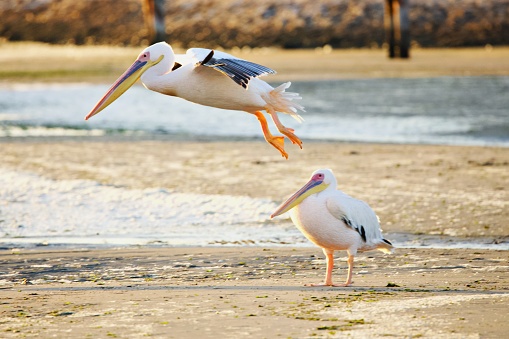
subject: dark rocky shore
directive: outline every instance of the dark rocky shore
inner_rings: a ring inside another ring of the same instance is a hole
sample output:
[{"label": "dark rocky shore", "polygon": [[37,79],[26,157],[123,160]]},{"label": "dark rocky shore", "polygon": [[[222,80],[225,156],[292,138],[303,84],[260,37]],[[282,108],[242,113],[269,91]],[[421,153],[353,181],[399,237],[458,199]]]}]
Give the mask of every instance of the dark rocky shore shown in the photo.
[{"label": "dark rocky shore", "polygon": [[[252,47],[275,46],[286,48],[312,48],[327,45],[337,48],[364,47],[379,47],[384,43],[383,0],[326,0],[317,2],[308,0],[265,0],[249,1],[227,0],[171,0],[165,4],[167,40],[174,45],[184,47],[200,45],[213,48],[219,46],[226,48],[247,46]],[[60,44],[70,43],[85,44],[146,45],[148,32],[144,24],[140,0],[89,0],[85,1],[65,0],[2,0],[0,4],[0,38],[11,41],[29,40]],[[410,0],[410,15],[412,43],[425,47],[449,47],[493,45],[509,45],[509,0]]]}]

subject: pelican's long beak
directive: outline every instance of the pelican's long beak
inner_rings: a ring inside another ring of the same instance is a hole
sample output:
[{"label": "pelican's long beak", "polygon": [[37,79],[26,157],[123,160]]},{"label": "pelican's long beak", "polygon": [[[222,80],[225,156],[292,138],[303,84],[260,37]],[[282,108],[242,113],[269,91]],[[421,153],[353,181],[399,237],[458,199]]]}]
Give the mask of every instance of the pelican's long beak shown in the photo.
[{"label": "pelican's long beak", "polygon": [[326,189],[329,185],[323,182],[323,179],[318,179],[314,176],[303,187],[296,192],[287,200],[279,206],[276,210],[270,217],[273,218],[286,212],[290,210],[294,207],[298,205],[305,199],[309,196],[313,194],[317,193]]},{"label": "pelican's long beak", "polygon": [[137,60],[117,79],[107,92],[98,102],[95,106],[85,118],[87,120],[101,111],[108,106],[118,98],[132,86],[141,76],[146,70],[160,62],[163,58],[162,54],[156,61],[146,60],[143,61]]}]

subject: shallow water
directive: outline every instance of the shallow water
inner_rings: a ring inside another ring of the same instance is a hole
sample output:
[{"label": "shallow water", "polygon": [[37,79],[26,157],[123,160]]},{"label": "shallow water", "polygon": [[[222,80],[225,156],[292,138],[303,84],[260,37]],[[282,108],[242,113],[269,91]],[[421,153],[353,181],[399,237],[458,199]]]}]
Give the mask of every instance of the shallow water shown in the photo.
[{"label": "shallow water", "polygon": [[[509,146],[509,77],[441,77],[435,78],[401,79],[373,79],[302,82],[294,82],[289,90],[301,93],[303,99],[299,102],[307,108],[302,115],[306,122],[300,124],[285,115],[282,120],[285,124],[293,128],[302,139],[371,142]],[[108,85],[74,84],[39,84],[33,85],[13,84],[0,87],[0,137],[53,136],[92,136],[110,134],[128,134],[163,135],[193,138],[200,137],[263,137],[256,118],[242,112],[221,110],[193,104],[180,99],[154,93],[136,85],[104,111],[87,122],[82,119],[106,91]]]}]

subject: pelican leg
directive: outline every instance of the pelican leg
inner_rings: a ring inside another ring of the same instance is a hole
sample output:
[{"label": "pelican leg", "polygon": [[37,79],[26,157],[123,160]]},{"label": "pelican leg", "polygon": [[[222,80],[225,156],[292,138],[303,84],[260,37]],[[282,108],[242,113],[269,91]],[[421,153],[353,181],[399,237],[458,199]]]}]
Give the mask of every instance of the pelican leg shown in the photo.
[{"label": "pelican leg", "polygon": [[326,261],[327,265],[326,274],[325,280],[323,284],[306,284],[306,286],[316,287],[317,286],[343,287],[351,286],[352,280],[354,258],[354,255],[349,254],[348,259],[348,266],[349,266],[347,279],[345,283],[337,285],[332,283],[332,273],[334,266],[334,251],[327,250],[323,249],[324,253],[326,256]]},{"label": "pelican leg", "polygon": [[273,136],[270,132],[267,121],[264,115],[260,111],[256,111],[258,112],[253,113],[257,117],[259,121],[266,141],[274,147],[280,152],[282,156],[288,159],[288,154],[285,152],[284,147],[284,137],[282,136]]},{"label": "pelican leg", "polygon": [[272,109],[267,109],[267,111],[271,116],[278,130],[284,135],[294,144],[297,144],[302,150],[302,142],[299,137],[297,137],[293,132],[295,131],[291,128],[288,128],[283,125],[280,121],[278,117],[276,112]]},{"label": "pelican leg", "polygon": [[334,256],[333,252],[328,252],[330,253],[326,253],[326,264],[327,262],[326,275],[324,285],[327,286],[334,286],[333,282],[332,281],[332,273],[334,266]]},{"label": "pelican leg", "polygon": [[348,272],[347,279],[344,285],[345,287],[351,285],[352,281],[353,268],[354,264],[354,255],[350,254],[348,256]]},{"label": "pelican leg", "polygon": [[338,286],[345,286],[343,285],[334,285],[332,281],[332,273],[334,266],[334,251],[329,251],[324,249],[324,253],[326,256],[326,262],[327,266],[326,271],[326,275],[325,280],[323,284],[306,284],[305,286],[315,287],[318,286],[333,286],[331,287]]}]

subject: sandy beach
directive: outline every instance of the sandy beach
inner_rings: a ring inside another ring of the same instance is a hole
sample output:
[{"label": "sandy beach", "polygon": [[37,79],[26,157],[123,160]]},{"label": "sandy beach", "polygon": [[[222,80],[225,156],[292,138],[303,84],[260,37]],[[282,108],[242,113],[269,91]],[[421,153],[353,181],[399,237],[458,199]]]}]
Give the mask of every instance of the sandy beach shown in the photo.
[{"label": "sandy beach", "polygon": [[[452,249],[400,249],[392,256],[371,252],[358,255],[353,287],[346,288],[308,288],[305,283],[322,281],[326,263],[319,248],[236,247],[174,248],[134,248],[78,250],[10,249],[1,251],[2,336],[7,337],[180,337],[204,336],[209,337],[358,337],[497,338],[507,333],[509,251]],[[384,231],[485,239],[493,243],[507,241],[509,151],[505,148],[327,143],[306,143],[303,151],[289,146],[291,160],[285,161],[262,141],[218,142],[146,141],[49,141],[2,143],[3,167],[37,174],[57,180],[85,178],[104,183],[134,188],[166,187],[179,191],[266,197],[279,201],[302,184],[316,167],[329,167],[335,170],[343,190],[370,203],[380,216]],[[345,253],[338,253],[334,278],[339,282],[346,277]]]},{"label": "sandy beach", "polygon": [[[507,320],[509,289],[509,251],[474,249],[399,248],[391,257],[371,251],[357,255],[352,288],[308,288],[303,284],[322,281],[326,263],[319,248],[243,246],[207,247],[137,247],[82,249],[73,248],[49,249],[42,246],[30,249],[4,247],[0,252],[0,338],[140,337],[181,338],[200,336],[206,338],[310,338],[382,338],[501,338],[509,332]],[[125,188],[163,188],[178,192],[231,195],[270,199],[279,202],[300,187],[316,168],[332,168],[336,174],[340,189],[369,203],[379,214],[384,232],[427,236],[443,236],[452,241],[463,239],[495,244],[509,242],[509,149],[495,147],[377,144],[304,141],[303,151],[290,144],[285,145],[290,157],[287,161],[262,140],[171,140],[166,138],[107,137],[5,139],[0,142],[1,168],[34,174],[53,180],[84,179]],[[381,58],[370,67],[353,68],[344,77],[468,75],[507,75],[506,49],[494,49],[492,63],[480,63],[489,52],[479,49],[472,53],[444,51],[415,51],[415,61],[392,62],[393,68],[379,67],[389,62]],[[366,53],[377,53],[383,58],[383,51],[367,51],[322,55],[324,60],[342,55],[345,61],[330,73],[323,69],[313,77],[320,79],[336,77]],[[67,68],[82,69],[91,61],[70,57],[57,68],[50,68],[51,80],[76,81],[76,74],[60,73]],[[313,51],[294,53],[290,63],[286,52],[270,56],[259,54],[256,61],[263,63],[265,57],[282,66],[281,77],[290,74],[302,56]],[[41,69],[30,69],[20,75],[0,69],[3,82],[39,78]],[[337,253],[334,280],[341,283],[346,277],[346,253]],[[288,76],[293,79],[309,79],[309,65]],[[97,75],[103,64],[83,80],[103,81],[104,77]],[[122,65],[108,70],[112,80],[124,69]],[[48,65],[62,53],[46,52]],[[122,54],[117,56],[128,64],[135,58]],[[12,61],[3,53],[5,65]]]},{"label": "sandy beach", "polygon": [[[509,47],[502,46],[490,47],[428,49],[418,48],[412,49],[411,60],[397,59],[389,59],[384,49],[330,49],[284,50],[275,48],[235,49],[226,51],[237,56],[275,69],[278,73],[266,79],[277,82],[286,81],[374,78],[457,76],[478,76],[509,75]],[[29,42],[4,43],[0,41],[0,84],[7,86],[13,82],[102,82],[111,83],[130,66],[142,49],[137,47],[93,46],[53,45]],[[185,53],[184,49],[176,49],[176,53]]]},{"label": "sandy beach", "polygon": [[[113,250],[75,251],[1,251],[2,278],[10,281],[0,291],[2,297],[0,329],[4,338],[33,337],[104,337],[135,338],[140,337],[177,338],[201,336],[207,338],[237,338],[241,337],[268,338],[351,337],[355,338],[408,337],[441,338],[502,338],[509,329],[507,321],[508,290],[507,271],[508,251],[399,249],[393,257],[375,253],[358,255],[353,288],[304,288],[305,283],[322,281],[325,266],[319,249],[224,248],[136,248]],[[347,264],[343,255],[337,262],[336,281],[344,280]]]}]

